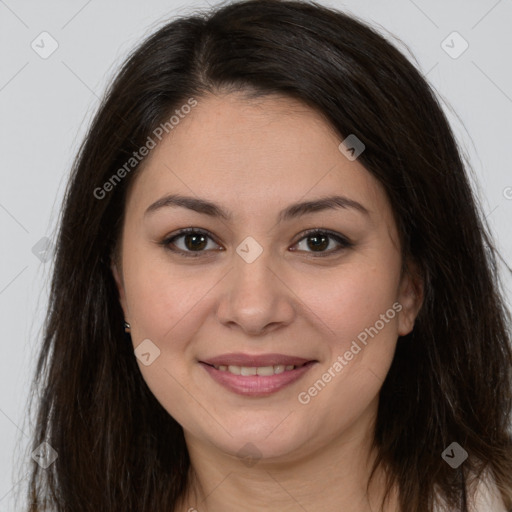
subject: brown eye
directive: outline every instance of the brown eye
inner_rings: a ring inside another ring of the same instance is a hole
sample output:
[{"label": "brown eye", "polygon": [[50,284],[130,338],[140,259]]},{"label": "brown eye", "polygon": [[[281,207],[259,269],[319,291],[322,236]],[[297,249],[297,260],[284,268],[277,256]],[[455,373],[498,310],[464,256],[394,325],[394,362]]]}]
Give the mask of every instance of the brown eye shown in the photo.
[{"label": "brown eye", "polygon": [[202,234],[187,234],[183,235],[184,239],[184,243],[187,249],[192,251],[196,250],[200,250],[204,249],[207,245],[207,237]]},{"label": "brown eye", "polygon": [[[219,247],[208,233],[202,230],[191,228],[181,230],[177,235],[172,236],[161,242],[165,247],[174,252],[179,252],[189,256],[200,256],[206,249],[210,250],[213,248],[208,246],[209,241],[212,241],[215,246]],[[196,254],[189,254],[191,253],[198,253]]]},{"label": "brown eye", "polygon": [[[304,240],[307,250],[304,252],[310,252],[329,255],[335,253],[337,253],[341,250],[351,247],[353,244],[344,237],[340,235],[326,231],[317,230],[313,230],[306,233],[304,237],[295,245],[300,245]],[[331,242],[334,242],[334,248],[332,248]],[[332,249],[327,250],[330,246]],[[339,246],[336,248],[336,243]],[[298,250],[304,250],[303,248]]]},{"label": "brown eye", "polygon": [[[186,228],[171,236],[165,239],[161,244],[169,250],[187,256],[197,257],[214,250],[223,250],[213,239],[212,235],[203,230],[194,228]],[[293,249],[293,251],[298,251],[309,253],[320,256],[327,256],[335,254],[345,249],[352,247],[354,245],[347,239],[339,234],[323,230],[316,229],[306,232],[304,235],[295,245],[305,244],[305,248]],[[210,241],[214,247],[209,246]]]}]

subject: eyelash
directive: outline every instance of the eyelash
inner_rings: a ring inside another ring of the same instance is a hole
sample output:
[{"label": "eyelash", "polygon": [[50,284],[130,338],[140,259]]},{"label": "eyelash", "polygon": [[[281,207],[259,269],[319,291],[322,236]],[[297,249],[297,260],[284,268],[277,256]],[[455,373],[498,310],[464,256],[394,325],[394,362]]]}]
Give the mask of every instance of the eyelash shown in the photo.
[{"label": "eyelash", "polygon": [[[351,248],[354,244],[344,237],[339,234],[323,229],[316,228],[305,231],[302,236],[294,245],[314,235],[326,235],[340,244],[340,248],[333,250],[325,251],[317,253],[313,251],[304,251],[313,254],[313,257],[327,257],[336,254],[345,249]],[[163,240],[160,244],[169,251],[183,255],[185,257],[198,257],[203,255],[203,253],[208,252],[204,250],[198,251],[184,251],[180,249],[171,248],[171,245],[178,239],[183,237],[188,234],[195,234],[207,236],[216,243],[212,234],[205,230],[197,228],[185,228],[180,230],[175,234]]]}]

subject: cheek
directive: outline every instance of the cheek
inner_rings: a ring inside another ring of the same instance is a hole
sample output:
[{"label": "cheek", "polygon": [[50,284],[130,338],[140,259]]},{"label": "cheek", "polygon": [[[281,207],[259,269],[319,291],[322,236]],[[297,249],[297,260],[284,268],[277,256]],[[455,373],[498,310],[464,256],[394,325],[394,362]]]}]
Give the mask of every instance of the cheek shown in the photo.
[{"label": "cheek", "polygon": [[397,294],[399,275],[396,262],[373,264],[364,261],[360,261],[352,265],[342,266],[325,279],[311,281],[302,287],[302,297],[310,309],[315,313],[325,326],[332,344],[339,350],[367,328],[373,326],[383,315],[387,316],[383,327],[379,321],[378,327],[383,335],[395,336],[397,317],[396,310],[391,308],[397,299]]},{"label": "cheek", "polygon": [[150,349],[159,355],[147,366],[138,358],[137,362],[144,380],[155,397],[173,418],[193,431],[195,423],[211,426],[212,416],[202,408],[191,407],[201,396],[201,391],[195,388],[190,376],[195,362],[194,344],[190,341],[198,338],[210,306],[207,293],[214,283],[207,278],[187,277],[183,275],[169,275],[169,267],[154,265],[150,268],[140,265],[138,269],[144,269],[133,273],[126,285],[130,300],[130,312],[135,321],[132,327],[132,342],[135,350],[147,340],[151,341]]},{"label": "cheek", "polygon": [[301,408],[304,428],[314,432],[319,430],[317,418],[322,418],[322,428],[333,434],[346,428],[356,420],[377,396],[391,365],[397,340],[398,314],[400,306],[396,301],[396,289],[398,274],[380,267],[364,267],[359,270],[353,266],[350,272],[342,273],[322,287],[322,297],[318,296],[311,290],[308,303],[324,324],[329,327],[327,336],[322,339],[325,358],[316,370],[304,383],[297,398]]},{"label": "cheek", "polygon": [[213,272],[205,272],[193,267],[181,268],[166,261],[165,257],[148,261],[141,257],[131,259],[131,266],[127,270],[125,283],[129,306],[130,314],[134,320],[134,327],[132,331],[139,339],[148,338],[157,340],[161,343],[167,343],[168,339],[178,340],[183,339],[174,332],[181,329],[185,319],[199,314],[203,308],[202,301],[217,280]]}]

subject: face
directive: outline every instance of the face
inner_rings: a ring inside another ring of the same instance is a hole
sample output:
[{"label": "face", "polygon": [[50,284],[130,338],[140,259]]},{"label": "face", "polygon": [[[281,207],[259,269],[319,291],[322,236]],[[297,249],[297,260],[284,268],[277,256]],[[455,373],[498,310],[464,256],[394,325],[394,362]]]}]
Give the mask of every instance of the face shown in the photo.
[{"label": "face", "polygon": [[292,460],[346,438],[368,423],[375,415],[379,391],[391,363],[398,335],[410,333],[421,301],[417,280],[407,273],[402,277],[399,239],[390,204],[377,180],[356,160],[350,160],[339,150],[340,139],[320,115],[294,100],[274,96],[251,102],[237,95],[203,97],[148,156],[128,194],[118,263],[112,266],[126,320],[131,324],[131,335],[141,373],[157,400],[183,426],[189,447],[201,445],[226,456],[240,454],[249,447],[265,460]]}]

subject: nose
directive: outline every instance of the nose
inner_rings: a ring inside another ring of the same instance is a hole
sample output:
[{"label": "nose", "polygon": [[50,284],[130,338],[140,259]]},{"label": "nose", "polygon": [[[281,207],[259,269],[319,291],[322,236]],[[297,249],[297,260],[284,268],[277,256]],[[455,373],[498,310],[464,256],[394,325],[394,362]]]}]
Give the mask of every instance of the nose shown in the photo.
[{"label": "nose", "polygon": [[286,285],[286,277],[279,270],[280,266],[276,261],[272,261],[270,251],[264,249],[262,253],[255,261],[249,263],[235,253],[233,267],[224,280],[222,294],[217,311],[217,319],[224,325],[232,329],[236,328],[248,335],[256,336],[272,332],[289,324],[293,321],[296,311],[293,291]]}]

